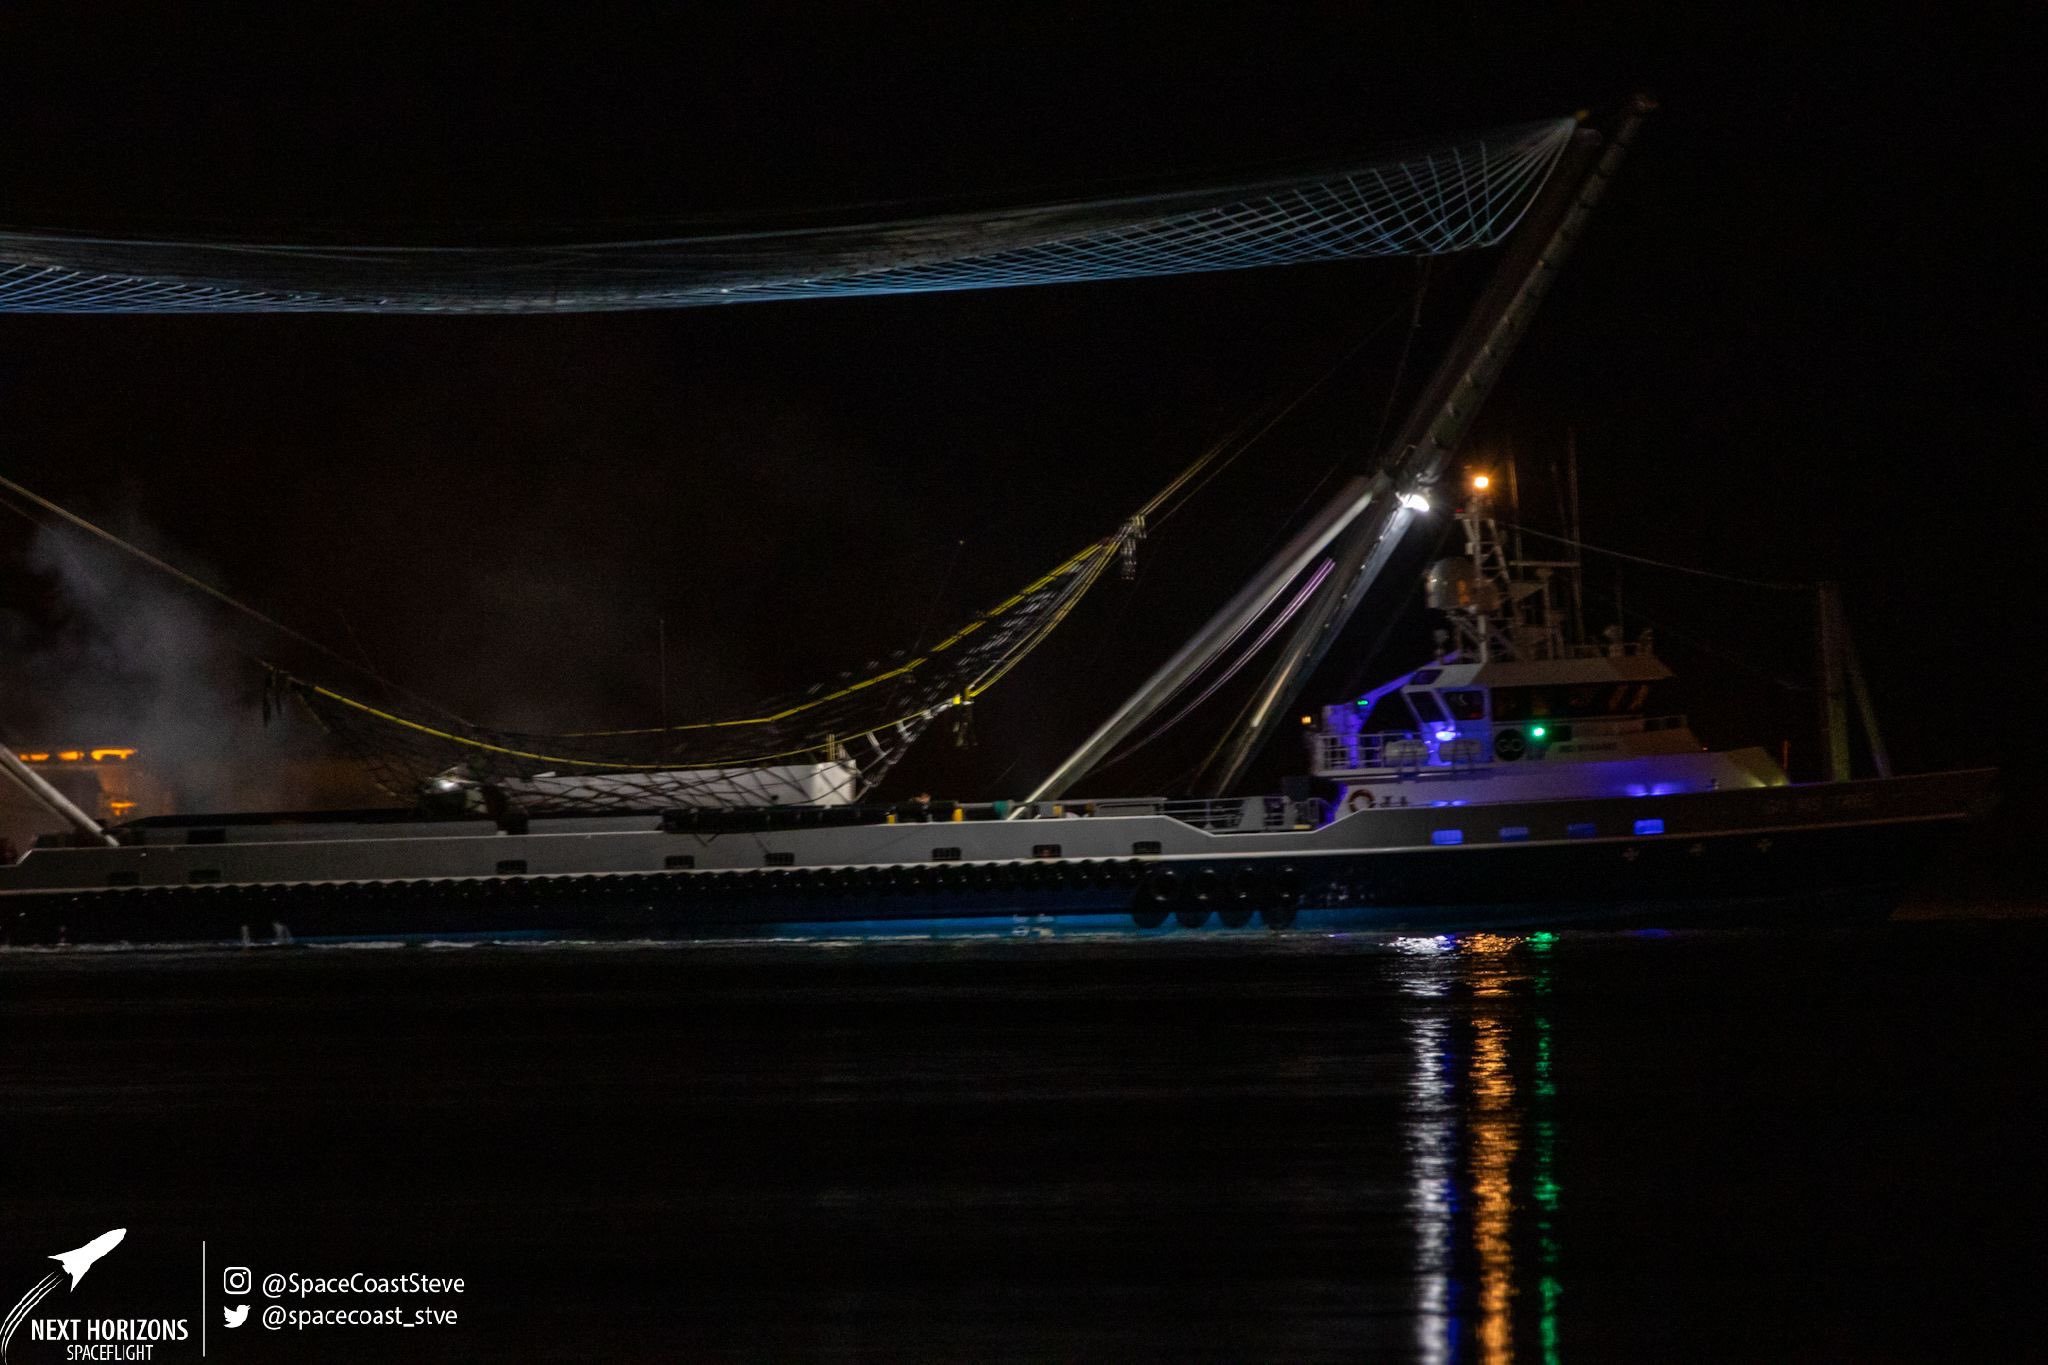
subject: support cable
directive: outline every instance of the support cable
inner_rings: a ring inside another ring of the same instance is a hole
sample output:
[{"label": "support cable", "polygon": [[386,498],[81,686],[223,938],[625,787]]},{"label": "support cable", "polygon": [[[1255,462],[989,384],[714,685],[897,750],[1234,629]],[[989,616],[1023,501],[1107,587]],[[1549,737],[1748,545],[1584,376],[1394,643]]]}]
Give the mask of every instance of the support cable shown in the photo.
[{"label": "support cable", "polygon": [[452,710],[390,680],[358,662],[152,554],[1,475],[0,487],[26,500],[190,588],[212,598],[235,611],[398,694],[465,724],[469,723]]},{"label": "support cable", "polygon": [[1148,734],[1104,761],[1103,767],[1115,765],[1148,747],[1189,716],[1232,680],[1293,618],[1313,595],[1333,568],[1333,561],[1325,559],[1282,610],[1265,627],[1256,639],[1205,688]]},{"label": "support cable", "polygon": [[1790,582],[1755,579],[1713,571],[1656,559],[1589,543],[1505,521],[1498,524],[1522,533],[1570,547],[1650,567],[1658,568],[1698,577],[1766,590],[1811,593],[1816,586],[1812,583]]}]

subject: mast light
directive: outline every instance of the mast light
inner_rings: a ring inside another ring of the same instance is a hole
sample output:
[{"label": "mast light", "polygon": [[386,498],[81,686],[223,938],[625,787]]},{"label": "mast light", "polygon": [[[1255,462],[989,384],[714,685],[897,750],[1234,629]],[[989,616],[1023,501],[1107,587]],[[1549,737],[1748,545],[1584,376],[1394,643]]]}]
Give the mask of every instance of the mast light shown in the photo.
[{"label": "mast light", "polygon": [[1470,482],[1473,491],[1484,492],[1490,487],[1491,480],[1489,475],[1482,473],[1473,476]]}]

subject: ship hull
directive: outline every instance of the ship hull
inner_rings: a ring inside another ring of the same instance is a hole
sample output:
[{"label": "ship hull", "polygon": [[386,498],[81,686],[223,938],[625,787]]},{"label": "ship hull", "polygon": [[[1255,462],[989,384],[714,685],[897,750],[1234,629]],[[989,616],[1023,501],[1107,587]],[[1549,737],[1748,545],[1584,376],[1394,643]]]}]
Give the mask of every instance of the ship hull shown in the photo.
[{"label": "ship hull", "polygon": [[1759,920],[1788,923],[1880,911],[1934,849],[1988,805],[1991,774],[1973,773],[1671,796],[1364,811],[1321,826],[1218,833],[1160,814],[678,833],[653,817],[533,823],[521,835],[471,824],[303,829],[274,825],[184,829],[187,841],[118,848],[39,849],[0,875],[0,918],[8,945],[310,942],[324,940],[596,939],[755,936],[829,928],[901,933],[1285,926],[1426,932],[1599,923]]}]

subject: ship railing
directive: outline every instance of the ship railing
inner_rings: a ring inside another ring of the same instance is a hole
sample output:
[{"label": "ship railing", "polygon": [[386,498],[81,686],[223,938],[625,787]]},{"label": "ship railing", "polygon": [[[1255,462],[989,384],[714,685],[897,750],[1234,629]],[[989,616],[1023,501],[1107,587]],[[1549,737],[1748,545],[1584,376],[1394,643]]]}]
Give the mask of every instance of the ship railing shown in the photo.
[{"label": "ship railing", "polygon": [[[1266,796],[1180,799],[1155,798],[1119,798],[1082,802],[1066,801],[1025,804],[1013,810],[1018,819],[1054,819],[1093,816],[1163,815],[1207,832],[1220,833],[1318,827],[1328,819],[1326,803],[1317,797]],[[1013,812],[1007,803],[962,804],[963,819],[1004,818]]]},{"label": "ship railing", "polygon": [[1388,751],[1390,745],[1421,744],[1425,746],[1425,766],[1435,763],[1434,749],[1416,733],[1403,731],[1347,733],[1320,730],[1312,736],[1313,766],[1318,771],[1401,766],[1392,761],[1401,755],[1398,746],[1391,758]]},{"label": "ship railing", "polygon": [[1241,798],[1171,800],[1161,803],[1161,813],[1202,830],[1214,832],[1231,831],[1245,827],[1247,802]]},{"label": "ship railing", "polygon": [[1319,828],[1330,819],[1329,804],[1320,797],[1298,797],[1270,794],[1256,797],[1177,800],[1161,802],[1160,813],[1211,833],[1249,832]]},{"label": "ship railing", "polygon": [[[1290,807],[1304,803],[1281,801],[1280,797],[1169,799],[1158,796],[1087,801],[1063,800],[1032,803],[957,803],[963,820],[1020,818],[1028,820],[1069,819],[1078,817],[1164,815],[1204,830],[1217,832],[1285,826],[1295,818]],[[1280,802],[1278,812],[1267,810]]]},{"label": "ship railing", "polygon": [[[907,806],[877,807],[868,814],[889,816],[899,821],[949,822],[955,820],[1054,820],[1106,816],[1168,815],[1203,828],[1220,829],[1257,826],[1256,818],[1247,823],[1244,798],[1175,800],[1159,797],[1129,797],[1094,800],[1047,800],[1034,803],[1004,801],[982,802],[934,802],[928,811]],[[1262,798],[1250,798],[1253,805]]]}]

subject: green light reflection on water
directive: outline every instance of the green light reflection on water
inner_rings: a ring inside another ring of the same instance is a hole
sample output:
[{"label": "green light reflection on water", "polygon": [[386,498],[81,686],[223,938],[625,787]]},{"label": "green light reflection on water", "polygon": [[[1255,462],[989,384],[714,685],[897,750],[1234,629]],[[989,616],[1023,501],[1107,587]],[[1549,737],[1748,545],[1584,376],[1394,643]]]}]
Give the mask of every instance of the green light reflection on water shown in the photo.
[{"label": "green light reflection on water", "polygon": [[[1560,1255],[1557,1222],[1562,1189],[1556,1175],[1557,1122],[1554,1112],[1557,1089],[1555,1077],[1551,1018],[1540,1010],[1535,1016],[1536,1039],[1535,1072],[1535,1174],[1531,1189],[1539,1212],[1537,1221],[1540,1265],[1538,1334],[1544,1365],[1558,1365],[1562,1360],[1559,1321],[1562,1286],[1557,1274]],[[1540,1001],[1549,998],[1553,964],[1544,962],[1535,973],[1535,997]],[[1555,934],[1532,935],[1530,941],[1533,952],[1548,952],[1555,942]]]}]

